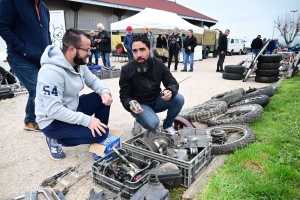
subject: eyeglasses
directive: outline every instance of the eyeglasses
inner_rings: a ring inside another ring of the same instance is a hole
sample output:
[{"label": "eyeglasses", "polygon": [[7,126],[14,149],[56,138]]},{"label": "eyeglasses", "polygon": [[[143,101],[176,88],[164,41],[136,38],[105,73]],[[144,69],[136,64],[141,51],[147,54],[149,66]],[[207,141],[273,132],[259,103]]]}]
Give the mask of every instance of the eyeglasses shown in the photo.
[{"label": "eyeglasses", "polygon": [[91,53],[91,49],[89,48],[87,49],[74,47],[74,48],[79,49],[80,49],[86,52],[86,54],[90,54]]},{"label": "eyeglasses", "polygon": [[[78,47],[76,47],[72,46],[76,49],[80,49],[86,52],[86,54],[90,54],[91,53],[91,49],[90,48],[86,49]],[[68,46],[65,44],[62,45],[68,48],[71,46]]]}]

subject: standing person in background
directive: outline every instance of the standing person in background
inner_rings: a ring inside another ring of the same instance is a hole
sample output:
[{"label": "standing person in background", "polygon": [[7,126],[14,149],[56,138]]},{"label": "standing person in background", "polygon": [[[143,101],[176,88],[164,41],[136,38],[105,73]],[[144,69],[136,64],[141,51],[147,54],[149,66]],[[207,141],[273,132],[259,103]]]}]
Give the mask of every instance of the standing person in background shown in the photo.
[{"label": "standing person in background", "polygon": [[263,46],[263,41],[261,39],[261,35],[259,35],[254,39],[253,40],[251,44],[251,49],[254,56],[255,56],[259,53]]},{"label": "standing person in background", "polygon": [[278,38],[274,38],[276,39],[271,40],[268,45],[266,49],[267,50],[266,53],[268,54],[272,54],[272,53],[277,47],[276,43],[278,42]]},{"label": "standing person in background", "polygon": [[182,44],[181,37],[179,35],[179,31],[177,27],[175,27],[172,35],[169,36],[168,41],[169,52],[168,69],[170,69],[170,66],[172,61],[173,55],[175,58],[175,66],[173,71],[171,72],[177,72],[178,60],[178,55],[180,51],[182,48]]},{"label": "standing person in background", "polygon": [[187,72],[187,68],[188,60],[190,60],[190,68],[189,72],[193,72],[194,58],[194,49],[197,45],[197,40],[193,35],[193,30],[192,29],[188,30],[188,38],[187,36],[184,42],[184,46],[186,54],[186,56],[184,60],[184,69],[180,71],[184,72]]},{"label": "standing person in background", "polygon": [[158,48],[162,48],[162,44],[163,46],[162,41],[162,36],[160,33],[156,40],[156,47]]},{"label": "standing person in background", "polygon": [[94,54],[95,59],[95,63],[98,67],[98,60],[99,52],[96,46],[97,46],[96,41],[95,43],[96,36],[94,31],[92,29],[90,32],[91,48],[91,56],[89,56],[89,61],[88,65],[92,66],[92,58]]},{"label": "standing person in background", "polygon": [[[182,45],[183,43],[182,48],[183,62],[184,64],[186,55],[185,49],[184,42],[186,38],[186,35],[184,34],[182,34]],[[190,64],[189,58],[187,61],[188,64]]]},{"label": "standing person in background", "polygon": [[219,58],[217,64],[217,68],[216,72],[221,72],[222,74],[223,70],[223,64],[225,59],[226,51],[227,53],[228,43],[227,36],[229,35],[230,31],[228,28],[223,35],[222,33],[220,37],[219,36],[218,50]]},{"label": "standing person in background", "polygon": [[167,41],[165,36],[162,36],[162,48],[166,48],[167,50]]},{"label": "standing person in background", "polygon": [[131,25],[130,27],[129,25],[126,29],[128,33],[125,37],[124,40],[124,45],[127,50],[127,53],[129,62],[133,60],[133,56],[131,48],[131,44],[132,38],[135,34],[133,33]]},{"label": "standing person in background", "polygon": [[[267,41],[266,40],[266,39],[267,38],[263,38],[262,42],[263,40],[263,45],[264,47]],[[267,54],[266,53],[266,48],[263,52],[263,55]]]},{"label": "standing person in background", "polygon": [[19,80],[26,88],[29,94],[25,110],[24,129],[30,131],[40,131],[38,124],[36,123],[36,119],[34,102],[36,95],[36,88],[38,72],[41,66],[40,61],[41,56],[47,46],[52,44],[50,35],[49,26],[50,16],[49,11],[45,4],[40,0],[24,0],[20,1],[4,0],[0,0],[0,35],[7,44],[7,59],[11,68]]},{"label": "standing person in background", "polygon": [[150,55],[153,59],[154,55],[154,51],[156,48],[156,41],[152,32],[150,31],[148,26],[145,26],[144,29],[144,35],[148,37],[147,38],[150,40],[150,44],[152,48],[152,52],[151,50]]},{"label": "standing person in background", "polygon": [[99,50],[101,54],[103,63],[103,68],[106,69],[112,69],[110,61],[111,45],[111,39],[110,35],[105,29],[105,28],[102,23],[99,23],[97,26],[99,32],[95,40],[95,42],[99,44]]}]

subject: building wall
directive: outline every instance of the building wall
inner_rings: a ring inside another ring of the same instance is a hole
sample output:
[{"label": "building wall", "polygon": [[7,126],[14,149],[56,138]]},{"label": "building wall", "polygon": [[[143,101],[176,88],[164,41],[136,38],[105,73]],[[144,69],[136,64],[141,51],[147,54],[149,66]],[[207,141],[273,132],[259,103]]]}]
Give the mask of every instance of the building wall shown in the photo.
[{"label": "building wall", "polygon": [[[87,31],[92,30],[97,30],[97,25],[98,23],[102,23],[105,27],[106,30],[110,31],[110,24],[118,21],[118,17],[117,16],[113,14],[113,8],[106,7],[88,4],[82,4],[81,8],[78,12],[78,19],[77,28],[81,30]],[[44,4],[45,3],[49,10],[64,10],[65,15],[66,29],[74,27],[74,15],[75,17],[74,11],[71,10],[69,6],[69,2],[64,0],[43,0]],[[137,13],[136,11],[126,11],[126,12],[121,18],[121,20],[125,19]]]}]

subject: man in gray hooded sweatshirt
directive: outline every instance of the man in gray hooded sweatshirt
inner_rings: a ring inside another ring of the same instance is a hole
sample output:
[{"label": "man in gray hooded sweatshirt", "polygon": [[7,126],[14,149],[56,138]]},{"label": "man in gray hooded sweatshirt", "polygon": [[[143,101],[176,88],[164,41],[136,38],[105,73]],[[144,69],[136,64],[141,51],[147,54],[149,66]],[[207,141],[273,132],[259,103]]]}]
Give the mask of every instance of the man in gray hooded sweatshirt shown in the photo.
[{"label": "man in gray hooded sweatshirt", "polygon": [[[42,56],[41,61],[42,66],[38,74],[35,104],[36,121],[46,136],[46,142],[51,157],[55,160],[59,160],[65,157],[63,150],[63,146],[74,146],[82,144],[86,144],[97,143],[107,138],[108,128],[107,126],[109,117],[110,106],[113,101],[109,90],[103,82],[90,72],[86,65],[88,58],[91,54],[89,35],[81,31],[74,29],[68,29],[63,37],[62,41],[63,45],[62,50],[60,47],[51,45],[46,48]],[[95,92],[88,94],[84,94],[79,97],[79,92],[83,89],[85,84]]]}]

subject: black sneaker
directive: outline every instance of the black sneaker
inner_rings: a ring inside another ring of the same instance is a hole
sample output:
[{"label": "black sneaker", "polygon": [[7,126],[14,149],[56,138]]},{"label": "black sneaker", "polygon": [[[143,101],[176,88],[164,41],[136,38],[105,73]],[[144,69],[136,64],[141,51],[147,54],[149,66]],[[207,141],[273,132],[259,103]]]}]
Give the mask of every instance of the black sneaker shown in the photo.
[{"label": "black sneaker", "polygon": [[193,70],[191,69],[187,72],[193,72]]},{"label": "black sneaker", "polygon": [[217,69],[216,72],[220,72],[221,71]]},{"label": "black sneaker", "polygon": [[184,70],[179,70],[182,72],[187,72],[187,70],[183,69]]}]

